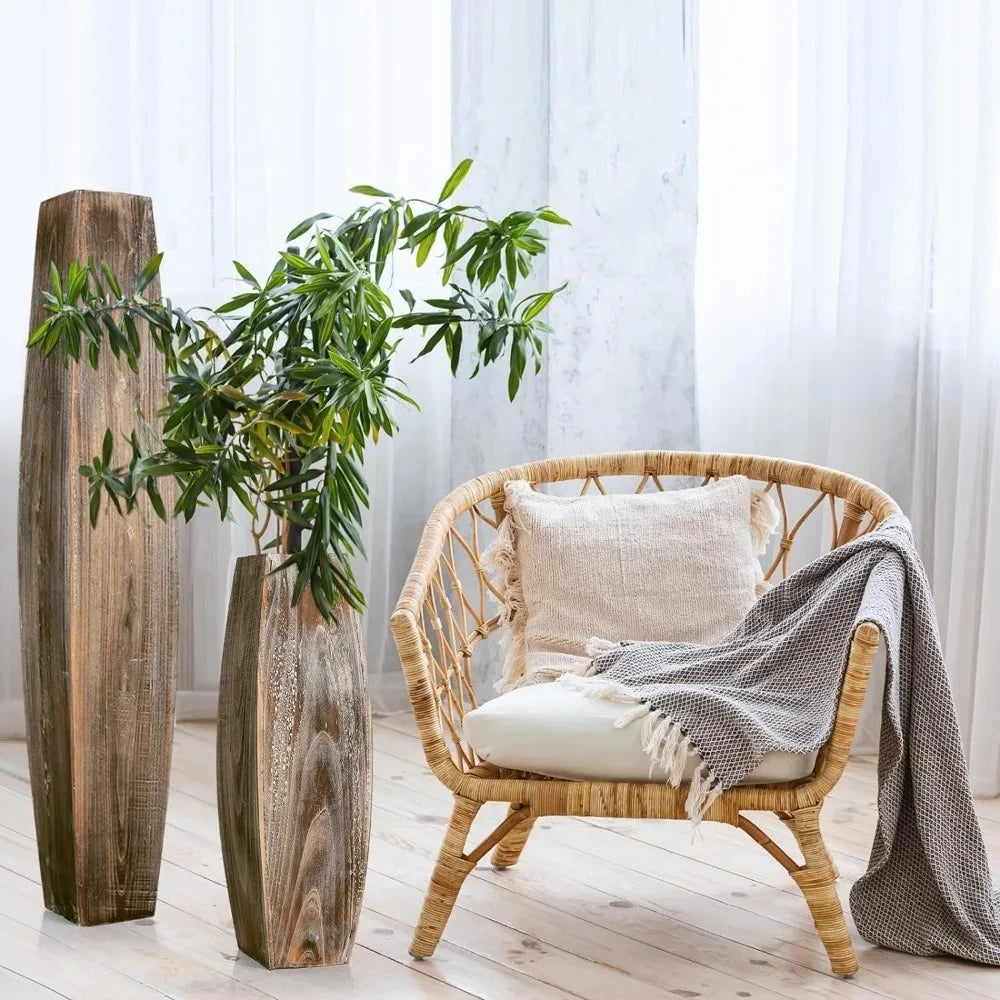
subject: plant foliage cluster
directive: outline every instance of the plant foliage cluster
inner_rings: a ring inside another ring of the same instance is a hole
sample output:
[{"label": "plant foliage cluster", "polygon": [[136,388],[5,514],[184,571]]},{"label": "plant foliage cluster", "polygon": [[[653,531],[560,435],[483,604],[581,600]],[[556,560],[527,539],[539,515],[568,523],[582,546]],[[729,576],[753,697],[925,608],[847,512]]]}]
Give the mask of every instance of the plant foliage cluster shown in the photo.
[{"label": "plant foliage cluster", "polygon": [[[482,366],[508,360],[508,395],[514,399],[527,366],[541,367],[545,309],[562,287],[520,295],[547,243],[543,223],[561,225],[567,222],[549,207],[513,212],[496,221],[478,206],[449,203],[472,164],[464,159],[452,173],[435,202],[399,197],[366,184],[350,190],[374,199],[338,222],[325,212],[303,221],[288,234],[290,245],[264,278],[233,262],[243,289],[219,307],[188,309],[145,293],[159,271],[162,253],[150,260],[129,292],[107,264],[72,262],[65,274],[52,267],[50,290],[43,292],[47,318],[29,337],[29,347],[95,366],[106,349],[135,371],[145,338],[162,358],[168,380],[168,398],[156,428],[137,419],[126,461],[116,460],[114,436],[107,431],[101,453],[79,469],[90,483],[90,517],[95,524],[104,496],[123,514],[132,510],[144,493],[158,515],[191,518],[199,506],[214,505],[224,519],[236,502],[252,514],[257,550],[276,549],[297,569],[295,601],[309,583],[318,608],[328,618],[341,598],[358,610],[364,605],[351,565],[363,551],[360,525],[370,497],[361,467],[367,444],[395,431],[394,405],[417,405],[390,367],[401,342],[396,331],[419,326],[426,338],[418,357],[443,348],[456,375],[464,351],[475,353],[474,376]],[[405,250],[423,267],[437,247],[443,292],[419,303],[409,290],[389,294],[394,255]],[[165,478],[176,481],[176,501],[168,512],[159,482]]]}]

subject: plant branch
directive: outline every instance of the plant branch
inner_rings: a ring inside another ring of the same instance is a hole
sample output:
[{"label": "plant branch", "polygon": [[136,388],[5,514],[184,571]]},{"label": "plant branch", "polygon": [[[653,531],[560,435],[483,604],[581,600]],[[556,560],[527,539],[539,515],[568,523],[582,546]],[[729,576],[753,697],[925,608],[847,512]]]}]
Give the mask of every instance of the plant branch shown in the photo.
[{"label": "plant branch", "polygon": [[[100,453],[79,469],[89,482],[92,521],[96,521],[103,498],[124,514],[132,510],[144,493],[158,515],[192,517],[200,506],[214,505],[225,519],[237,501],[254,516],[251,534],[256,552],[276,548],[297,571],[294,599],[309,585],[319,611],[329,618],[340,600],[359,610],[365,603],[351,566],[363,552],[361,529],[370,494],[361,469],[366,445],[395,432],[394,405],[417,406],[391,368],[400,343],[391,331],[420,326],[427,335],[421,355],[442,347],[455,375],[464,349],[475,355],[475,369],[509,358],[508,394],[516,395],[528,360],[540,367],[546,326],[541,315],[561,288],[518,296],[548,240],[539,223],[564,224],[565,220],[546,206],[491,219],[481,206],[447,205],[472,165],[464,159],[447,179],[437,201],[401,198],[364,184],[354,191],[385,200],[361,207],[339,221],[323,212],[295,226],[267,276],[260,279],[240,262],[233,262],[244,289],[202,315],[142,294],[159,272],[159,253],[144,268],[128,295],[108,265],[73,261],[63,275],[53,267],[50,289],[42,292],[47,316],[29,338],[29,348],[97,366],[105,350],[135,370],[141,351],[151,349],[161,357],[168,384],[162,426],[151,440],[145,427],[129,436],[130,457],[115,462],[113,435],[107,432]],[[445,255],[433,257],[445,292],[418,307],[411,291],[399,290],[405,313],[388,293],[395,253],[406,249],[422,268],[437,244]],[[173,509],[167,512],[157,484],[164,478],[175,480],[179,492]],[[273,519],[277,537],[262,545]]]}]

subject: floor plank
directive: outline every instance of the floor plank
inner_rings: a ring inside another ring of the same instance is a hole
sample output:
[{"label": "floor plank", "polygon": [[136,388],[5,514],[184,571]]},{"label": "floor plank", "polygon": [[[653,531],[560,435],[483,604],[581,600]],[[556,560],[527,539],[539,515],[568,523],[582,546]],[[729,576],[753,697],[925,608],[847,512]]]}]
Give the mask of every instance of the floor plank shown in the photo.
[{"label": "floor plank", "polygon": [[[949,960],[916,958],[873,948],[856,939],[862,970],[851,982],[832,978],[804,903],[785,872],[738,831],[708,823],[695,838],[684,823],[559,818],[540,821],[518,867],[496,873],[484,861],[472,872],[434,959],[415,963],[406,952],[452,800],[426,766],[411,717],[403,713],[377,721],[372,848],[364,911],[350,967],[270,973],[237,952],[226,894],[215,807],[214,725],[186,723],[177,726],[158,910],[154,920],[84,930],[43,911],[24,744],[0,742],[0,998],[18,998],[235,997],[310,1000],[314,997],[433,998],[483,997],[492,1000],[580,998],[771,998],[969,1000],[1000,996],[1000,972]],[[863,872],[875,819],[875,768],[872,760],[853,761],[824,811],[824,830],[841,868],[844,899],[852,880]],[[992,802],[983,804],[985,838],[993,864],[1000,862],[1000,809]],[[485,833],[501,807],[485,807],[472,833]],[[781,824],[762,817],[761,825],[790,848],[788,833]]]}]

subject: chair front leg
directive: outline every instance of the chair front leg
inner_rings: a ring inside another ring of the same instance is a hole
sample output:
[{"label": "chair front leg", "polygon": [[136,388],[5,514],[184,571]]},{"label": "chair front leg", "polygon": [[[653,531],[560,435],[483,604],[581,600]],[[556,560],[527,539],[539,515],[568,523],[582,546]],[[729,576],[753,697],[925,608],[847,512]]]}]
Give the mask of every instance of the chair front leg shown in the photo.
[{"label": "chair front leg", "polygon": [[[794,816],[790,813],[786,812],[775,813],[781,821],[788,827],[795,837],[797,842],[799,842],[799,835]],[[827,861],[835,879],[839,879],[839,871],[833,858],[822,841],[820,842],[826,855]],[[801,842],[799,845],[801,850]]]},{"label": "chair front leg", "polygon": [[859,966],[848,931],[841,904],[835,888],[836,870],[822,837],[819,822],[819,805],[793,811],[790,815],[805,862],[804,866],[790,872],[806,899],[818,933],[827,951],[833,972],[847,977],[857,972]]},{"label": "chair front leg", "polygon": [[433,872],[420,917],[410,947],[410,954],[416,958],[426,958],[432,955],[441,937],[463,883],[476,864],[476,859],[468,859],[464,853],[468,832],[482,804],[456,795],[452,816]]}]

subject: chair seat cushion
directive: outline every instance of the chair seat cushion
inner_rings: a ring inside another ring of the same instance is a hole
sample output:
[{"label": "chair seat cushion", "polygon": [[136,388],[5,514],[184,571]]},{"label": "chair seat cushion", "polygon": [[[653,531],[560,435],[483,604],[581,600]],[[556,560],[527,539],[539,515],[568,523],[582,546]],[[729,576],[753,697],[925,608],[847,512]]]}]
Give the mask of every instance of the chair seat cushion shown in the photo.
[{"label": "chair seat cushion", "polygon": [[[559,682],[522,687],[497,697],[464,715],[464,737],[482,759],[499,767],[576,780],[658,781],[656,770],[650,777],[650,761],[640,743],[641,724],[636,723],[617,730],[614,724],[627,710],[628,706],[591,697]],[[775,783],[805,778],[812,772],[817,754],[778,752],[767,754],[758,767],[749,774],[744,784]],[[700,758],[691,757],[683,779],[687,782]]]}]

